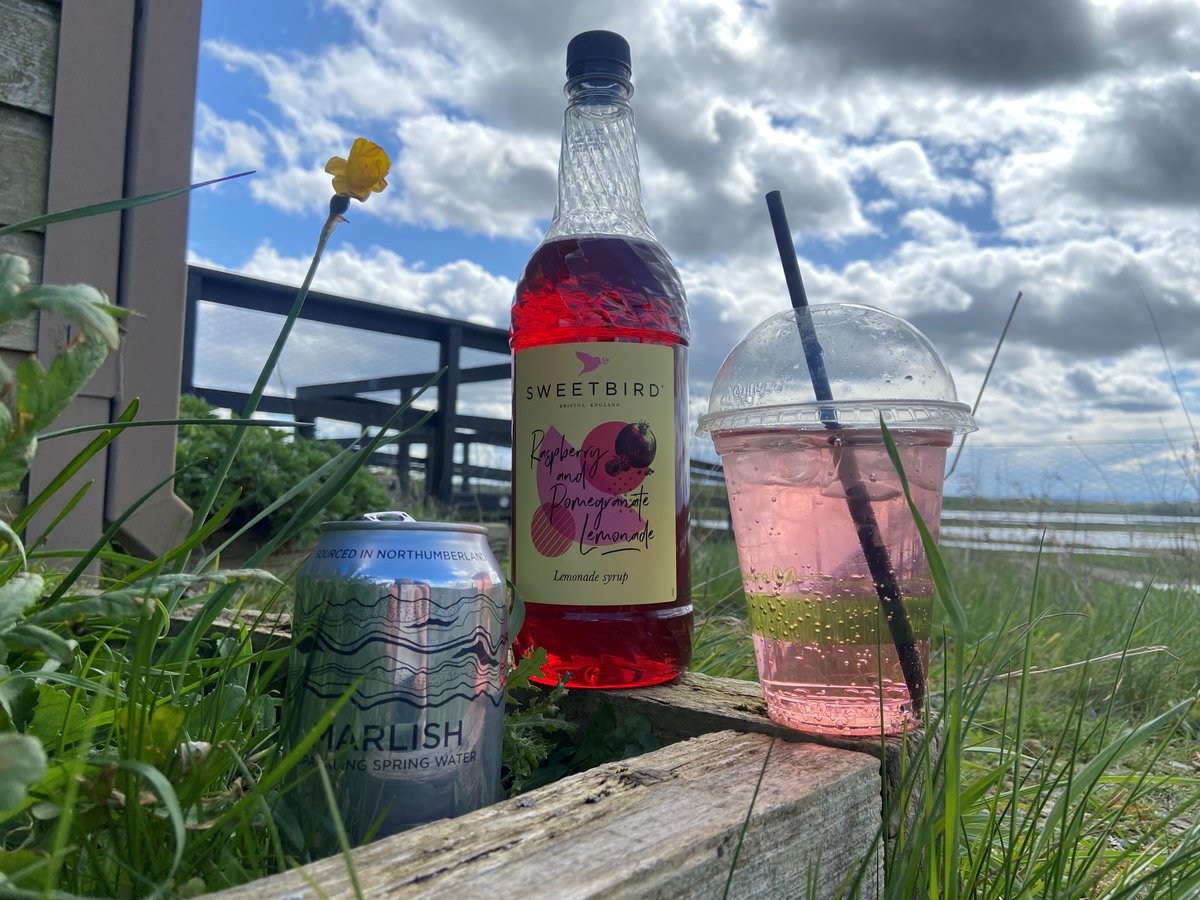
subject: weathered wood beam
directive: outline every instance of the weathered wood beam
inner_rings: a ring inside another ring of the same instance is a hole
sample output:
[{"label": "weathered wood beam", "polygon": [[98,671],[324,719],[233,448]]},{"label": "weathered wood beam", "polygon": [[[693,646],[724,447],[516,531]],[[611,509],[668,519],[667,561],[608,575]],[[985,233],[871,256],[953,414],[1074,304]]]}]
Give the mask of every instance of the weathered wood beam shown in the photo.
[{"label": "weathered wood beam", "polygon": [[[877,845],[879,777],[877,761],[868,755],[809,744],[775,742],[764,736],[722,730],[628,760],[607,764],[473,813],[407,831],[357,849],[351,854],[359,883],[365,896],[413,896],[458,899],[493,895],[501,885],[504,894],[534,897],[722,897],[743,823],[747,824],[727,895],[740,898],[806,897],[810,878],[818,897],[833,897],[842,881],[865,860],[869,874],[860,897],[876,897],[881,878]],[[312,863],[304,868],[214,895],[224,900],[316,896],[353,896],[354,889],[341,856]]]},{"label": "weathered wood beam", "polygon": [[[297,386],[296,396],[305,398],[316,397],[352,397],[358,394],[393,390],[418,389],[431,382],[437,373],[428,372],[332,383]],[[460,371],[459,384],[477,383],[508,379],[511,375],[511,364],[494,365],[465,368]]]},{"label": "weathered wood beam", "polygon": [[[462,327],[462,347],[506,355],[510,352],[507,330],[408,310],[393,306],[342,297],[313,291],[308,294],[302,315],[307,320],[422,340],[442,341],[451,325]],[[202,277],[201,299],[225,305],[287,316],[295,297],[296,287],[192,265],[189,269]]]}]

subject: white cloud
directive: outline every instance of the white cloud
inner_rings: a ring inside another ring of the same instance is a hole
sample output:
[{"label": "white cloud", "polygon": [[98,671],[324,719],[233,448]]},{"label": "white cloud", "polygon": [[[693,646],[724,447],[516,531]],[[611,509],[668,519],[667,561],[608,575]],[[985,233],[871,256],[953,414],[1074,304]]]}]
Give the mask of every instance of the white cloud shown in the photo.
[{"label": "white cloud", "polygon": [[[489,273],[476,263],[459,260],[428,271],[408,264],[401,255],[378,246],[362,252],[352,245],[344,245],[325,252],[313,285],[313,289],[352,298],[506,328],[515,282]],[[236,270],[263,279],[297,285],[302,281],[310,263],[309,258],[285,257],[268,242],[263,242]]]},{"label": "white cloud", "polygon": [[257,169],[264,165],[267,147],[267,138],[259,129],[245,122],[224,119],[217,115],[208,105],[201,102],[197,104],[197,122],[194,140],[193,173],[193,182],[210,180],[241,171]]},{"label": "white cloud", "polygon": [[456,228],[468,233],[517,238],[535,243],[542,235],[555,199],[558,142],[513,134],[473,121],[454,121],[438,114],[407,119],[399,128],[403,148],[392,171],[404,190],[402,219],[439,228]]},{"label": "white cloud", "polygon": [[873,173],[890,192],[899,199],[943,205],[955,200],[972,203],[983,198],[984,190],[980,185],[968,179],[941,176],[936,172],[918,141],[905,140],[862,148],[852,155],[861,160],[864,167]]}]

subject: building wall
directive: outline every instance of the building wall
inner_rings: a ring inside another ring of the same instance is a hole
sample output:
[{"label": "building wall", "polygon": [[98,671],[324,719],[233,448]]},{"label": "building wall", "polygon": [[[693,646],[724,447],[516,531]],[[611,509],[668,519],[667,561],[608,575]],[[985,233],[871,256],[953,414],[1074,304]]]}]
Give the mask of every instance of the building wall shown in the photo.
[{"label": "building wall", "polygon": [[[0,0],[0,224],[43,213],[183,186],[189,180],[201,0],[103,0]],[[88,384],[59,425],[106,423],[137,397],[141,419],[169,419],[177,415],[186,274],[187,198],[183,197],[146,207],[49,226],[44,236],[25,234],[2,240],[1,249],[25,254],[46,283],[88,282],[134,313],[122,320],[123,345]],[[174,470],[174,429],[131,429],[58,494],[64,501],[89,480],[94,482],[82,502],[56,530],[47,547],[90,547],[105,528]],[[191,513],[167,487],[154,493],[125,523],[120,538],[132,550],[157,555],[185,534]],[[47,362],[71,338],[68,324],[45,316],[0,333],[0,352],[7,354],[35,351]],[[29,480],[30,496],[45,486],[92,436],[41,442]],[[62,506],[48,506],[32,525],[25,539],[34,540]]]},{"label": "building wall", "polygon": [[[59,5],[41,0],[0,0],[0,187],[0,224],[8,224],[46,212],[51,130],[59,24]],[[0,326],[0,349],[6,361],[12,363],[23,353],[36,350],[36,322],[31,319]],[[29,258],[34,274],[41,271],[44,243],[43,235],[29,233],[0,237],[0,250]]]}]

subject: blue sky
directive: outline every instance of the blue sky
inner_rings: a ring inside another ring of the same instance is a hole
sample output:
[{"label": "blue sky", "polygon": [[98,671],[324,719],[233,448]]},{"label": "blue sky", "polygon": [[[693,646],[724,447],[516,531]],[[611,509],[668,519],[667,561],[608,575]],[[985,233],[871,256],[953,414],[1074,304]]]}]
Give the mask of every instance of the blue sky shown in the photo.
[{"label": "blue sky", "polygon": [[[1064,468],[1080,455],[1069,443],[1167,435],[1190,444],[1186,421],[1139,293],[1150,298],[1188,405],[1200,402],[1200,147],[1193,132],[1200,115],[1200,6],[1178,0],[1015,0],[1003,5],[940,0],[740,3],[735,0],[637,0],[568,4],[539,0],[439,0],[270,0],[242,3],[212,0],[204,5],[194,169],[197,179],[254,167],[256,176],[193,196],[190,235],[192,261],[295,284],[303,275],[329,196],[323,163],[361,134],[382,144],[394,159],[389,189],[352,210],[330,244],[317,284],[326,291],[505,327],[513,284],[545,228],[554,204],[565,45],[576,32],[601,26],[631,39],[643,184],[648,218],[681,270],[692,312],[692,415],[703,412],[714,373],[733,343],[766,313],[787,306],[762,197],[771,188],[783,191],[811,299],[876,305],[912,320],[943,351],[964,400],[973,401],[1015,295],[1025,296],[979,411],[981,432],[970,444],[1053,437]],[[305,375],[395,374],[397,354],[382,348],[354,355],[355,373],[337,374],[316,337],[289,350],[277,388],[288,391]],[[208,365],[213,378],[252,378],[262,352],[246,337]],[[472,394],[476,413],[507,415],[505,389]],[[1132,473],[1149,465],[1144,447],[1121,458]],[[712,454],[698,438],[696,455]]]}]

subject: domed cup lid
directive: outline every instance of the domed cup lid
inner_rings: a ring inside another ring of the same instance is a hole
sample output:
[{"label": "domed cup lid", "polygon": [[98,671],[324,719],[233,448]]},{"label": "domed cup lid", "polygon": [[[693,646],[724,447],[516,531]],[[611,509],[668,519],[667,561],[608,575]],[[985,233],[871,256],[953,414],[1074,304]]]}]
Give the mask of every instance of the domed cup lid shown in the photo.
[{"label": "domed cup lid", "polygon": [[977,429],[969,405],[959,402],[951,375],[931,341],[909,323],[884,311],[863,305],[832,303],[808,306],[830,384],[832,401],[817,401],[794,308],[765,319],[732,349],[719,371],[710,394],[709,411],[699,419],[698,434],[729,430],[776,429],[878,428],[880,417],[892,429],[966,433]]}]

